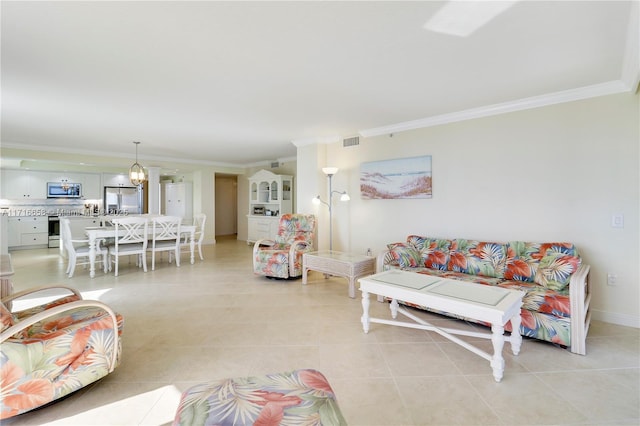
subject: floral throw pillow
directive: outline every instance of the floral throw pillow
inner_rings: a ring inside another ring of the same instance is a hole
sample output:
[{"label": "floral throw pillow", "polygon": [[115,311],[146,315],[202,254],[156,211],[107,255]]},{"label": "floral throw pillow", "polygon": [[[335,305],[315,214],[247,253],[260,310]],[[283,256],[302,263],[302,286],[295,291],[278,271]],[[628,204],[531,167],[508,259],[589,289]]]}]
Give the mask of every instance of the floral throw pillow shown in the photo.
[{"label": "floral throw pillow", "polygon": [[422,266],[422,260],[420,252],[412,245],[400,242],[396,243],[388,244],[387,246],[393,258],[398,264],[401,268],[411,267],[415,267]]},{"label": "floral throw pillow", "polygon": [[447,239],[435,239],[427,238],[421,252],[424,261],[424,266],[431,269],[442,270],[447,270],[447,265],[449,261],[449,254],[451,243],[451,241]]},{"label": "floral throw pillow", "polygon": [[577,269],[581,262],[579,257],[559,253],[555,253],[541,258],[535,277],[535,282],[547,288],[558,291],[563,290],[569,283],[572,275]]}]

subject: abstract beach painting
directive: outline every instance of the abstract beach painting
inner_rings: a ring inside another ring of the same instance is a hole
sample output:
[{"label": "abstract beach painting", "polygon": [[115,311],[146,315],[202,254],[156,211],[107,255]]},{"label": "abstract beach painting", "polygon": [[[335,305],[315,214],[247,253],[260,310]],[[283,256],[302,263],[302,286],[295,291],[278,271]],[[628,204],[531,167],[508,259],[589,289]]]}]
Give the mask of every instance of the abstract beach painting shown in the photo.
[{"label": "abstract beach painting", "polygon": [[432,198],[432,156],[415,157],[380,161],[361,163],[360,182],[361,198],[366,199],[377,199]]}]

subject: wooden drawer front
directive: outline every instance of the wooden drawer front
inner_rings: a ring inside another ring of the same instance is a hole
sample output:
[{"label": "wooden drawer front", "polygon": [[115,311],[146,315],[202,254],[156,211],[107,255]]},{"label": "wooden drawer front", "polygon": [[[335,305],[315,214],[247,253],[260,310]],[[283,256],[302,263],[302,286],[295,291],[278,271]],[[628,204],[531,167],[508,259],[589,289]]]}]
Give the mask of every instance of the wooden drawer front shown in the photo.
[{"label": "wooden drawer front", "polygon": [[21,245],[25,246],[26,245],[48,245],[48,233],[23,233],[21,236]]}]

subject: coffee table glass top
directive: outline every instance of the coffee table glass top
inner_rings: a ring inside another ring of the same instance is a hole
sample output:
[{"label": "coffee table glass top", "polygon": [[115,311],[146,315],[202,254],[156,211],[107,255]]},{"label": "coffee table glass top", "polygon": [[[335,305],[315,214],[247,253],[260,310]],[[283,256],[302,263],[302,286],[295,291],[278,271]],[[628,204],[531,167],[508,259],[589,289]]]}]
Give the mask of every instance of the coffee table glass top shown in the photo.
[{"label": "coffee table glass top", "polygon": [[443,280],[440,278],[423,274],[408,273],[404,273],[397,271],[391,270],[384,274],[379,274],[369,277],[369,279],[387,284],[391,284],[416,290],[421,290]]},{"label": "coffee table glass top", "polygon": [[499,287],[481,285],[416,273],[391,270],[384,273],[374,275],[368,278],[373,281],[378,281],[382,283],[409,288],[414,290],[487,305],[496,306],[506,297],[510,294],[510,290]]},{"label": "coffee table glass top", "polygon": [[364,255],[360,255],[356,254],[337,251],[324,250],[322,251],[318,251],[308,252],[304,254],[326,258],[342,261],[349,262],[357,262],[369,259],[372,259],[372,257]]}]

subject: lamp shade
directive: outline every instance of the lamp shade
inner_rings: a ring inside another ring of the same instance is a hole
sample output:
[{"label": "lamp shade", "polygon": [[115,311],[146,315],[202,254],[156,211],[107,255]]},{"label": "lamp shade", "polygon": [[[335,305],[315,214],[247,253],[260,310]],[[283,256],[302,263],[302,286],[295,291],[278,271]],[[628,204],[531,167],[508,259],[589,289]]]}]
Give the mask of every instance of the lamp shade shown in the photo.
[{"label": "lamp shade", "polygon": [[321,170],[327,175],[335,175],[338,171],[339,169],[336,167],[325,167]]}]

